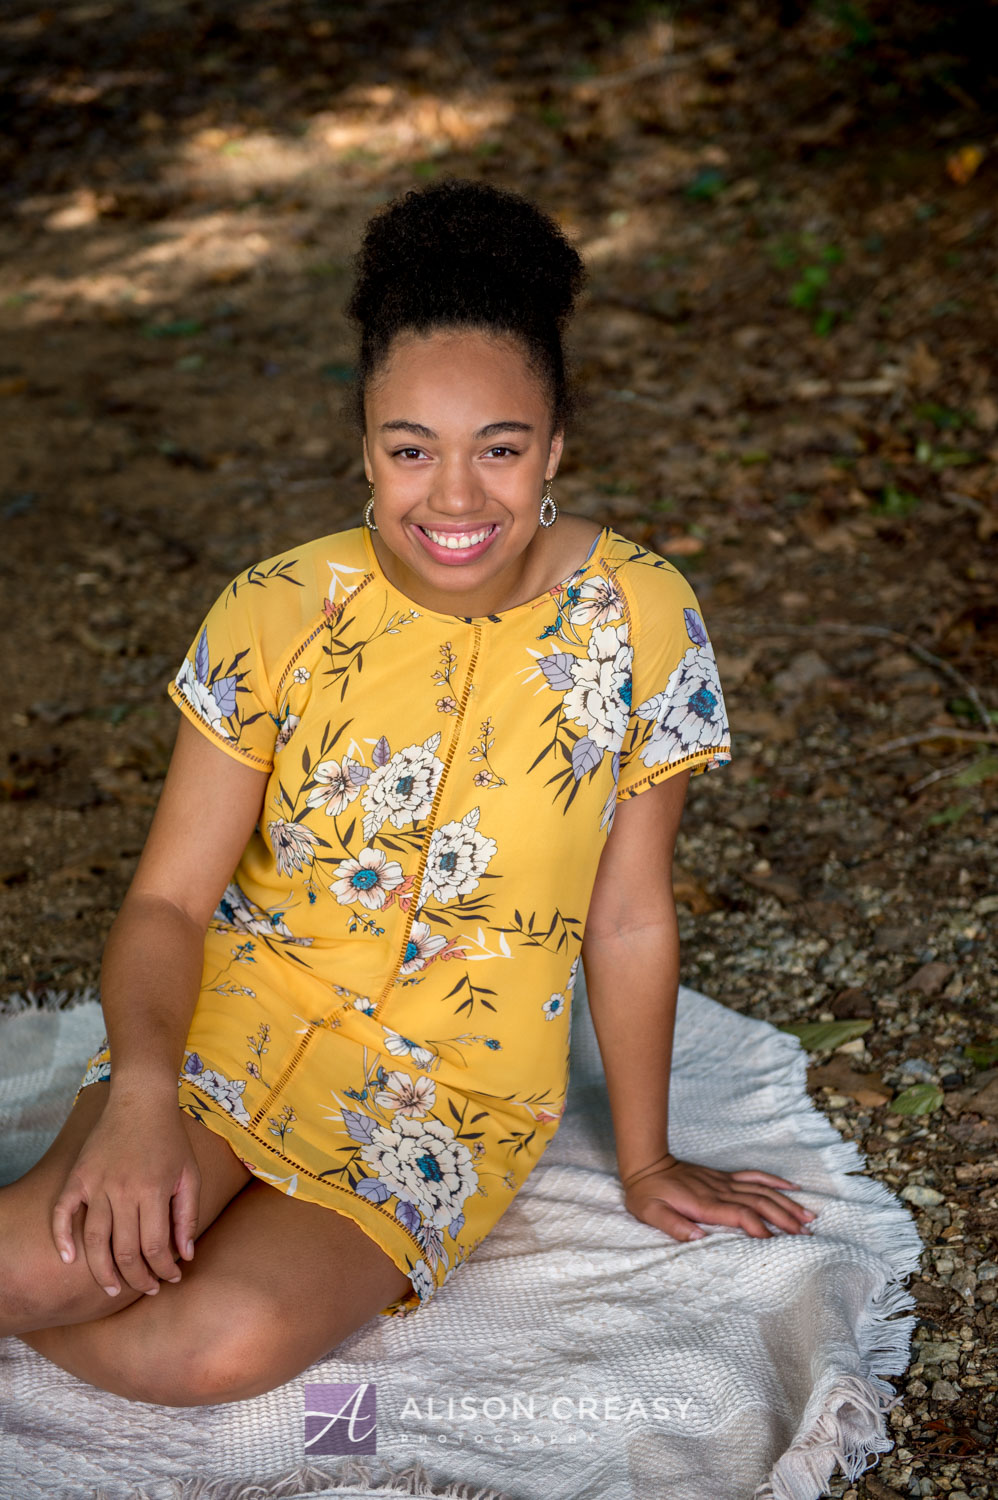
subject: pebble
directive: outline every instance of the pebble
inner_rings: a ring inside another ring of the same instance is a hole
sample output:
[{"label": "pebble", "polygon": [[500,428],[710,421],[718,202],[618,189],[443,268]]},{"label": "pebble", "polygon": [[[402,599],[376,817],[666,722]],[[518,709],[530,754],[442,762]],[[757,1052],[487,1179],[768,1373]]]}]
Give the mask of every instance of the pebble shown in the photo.
[{"label": "pebble", "polygon": [[960,1394],[959,1389],[949,1381],[940,1379],[934,1382],[931,1391],[931,1400],[935,1402],[949,1402],[957,1400]]},{"label": "pebble", "polygon": [[962,1269],[955,1272],[950,1279],[950,1286],[967,1300],[973,1301],[977,1286],[977,1275],[969,1269]]},{"label": "pebble", "polygon": [[946,1360],[956,1360],[959,1356],[959,1345],[955,1342],[946,1341],[937,1343],[927,1342],[921,1345],[917,1352],[919,1360],[924,1364],[940,1364]]},{"label": "pebble", "polygon": [[944,1195],[937,1190],[918,1184],[911,1184],[903,1189],[900,1196],[905,1200],[919,1207],[934,1207],[944,1202]]}]

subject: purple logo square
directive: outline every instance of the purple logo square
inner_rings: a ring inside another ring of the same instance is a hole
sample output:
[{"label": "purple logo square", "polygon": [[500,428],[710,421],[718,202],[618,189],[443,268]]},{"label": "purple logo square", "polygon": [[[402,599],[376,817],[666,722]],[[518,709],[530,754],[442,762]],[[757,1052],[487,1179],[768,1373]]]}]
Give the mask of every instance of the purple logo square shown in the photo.
[{"label": "purple logo square", "polygon": [[310,1455],[376,1454],[376,1385],[368,1382],[348,1383],[305,1384],[305,1450]]}]

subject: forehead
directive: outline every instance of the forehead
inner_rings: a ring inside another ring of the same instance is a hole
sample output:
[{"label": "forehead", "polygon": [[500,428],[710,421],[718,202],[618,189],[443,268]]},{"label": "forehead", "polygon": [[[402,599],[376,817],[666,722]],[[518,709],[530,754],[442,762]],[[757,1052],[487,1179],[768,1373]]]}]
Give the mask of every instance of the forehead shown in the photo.
[{"label": "forehead", "polygon": [[417,418],[433,409],[438,418],[446,412],[457,425],[464,418],[478,428],[483,411],[488,411],[484,420],[521,415],[521,409],[535,419],[549,406],[546,390],[517,340],[474,330],[439,330],[426,335],[404,334],[395,339],[386,360],[370,382],[365,405],[381,421],[403,416]]}]

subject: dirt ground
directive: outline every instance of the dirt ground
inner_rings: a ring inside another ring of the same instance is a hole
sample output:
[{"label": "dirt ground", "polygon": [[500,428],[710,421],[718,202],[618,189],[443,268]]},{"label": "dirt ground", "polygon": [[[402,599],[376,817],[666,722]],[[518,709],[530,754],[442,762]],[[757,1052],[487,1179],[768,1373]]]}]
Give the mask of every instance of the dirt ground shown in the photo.
[{"label": "dirt ground", "polygon": [[247,563],[358,520],[366,495],[357,436],[345,414],[354,350],[342,312],[357,235],[371,211],[398,192],[445,174],[481,178],[529,193],[559,218],[587,256],[592,283],[573,338],[584,402],[555,488],[561,506],[602,520],[671,557],[693,581],[717,645],[736,749],[731,768],[694,784],[679,846],[685,980],[736,1009],[779,1023],[867,1021],[867,1028],[810,1037],[814,1099],[867,1155],[871,1172],[908,1198],[926,1246],[917,1293],[920,1344],[891,1421],[898,1448],[842,1496],[992,1495],[994,1438],[998,1097],[996,1028],[998,772],[998,258],[998,8],[989,3],[739,3],[452,6],[384,0],[353,7],[310,0],[164,0],[40,6],[9,0],[0,19],[0,563],[5,715],[0,774],[0,996],[96,984],[103,940],[135,865],[177,727],[164,690],[211,600]]}]

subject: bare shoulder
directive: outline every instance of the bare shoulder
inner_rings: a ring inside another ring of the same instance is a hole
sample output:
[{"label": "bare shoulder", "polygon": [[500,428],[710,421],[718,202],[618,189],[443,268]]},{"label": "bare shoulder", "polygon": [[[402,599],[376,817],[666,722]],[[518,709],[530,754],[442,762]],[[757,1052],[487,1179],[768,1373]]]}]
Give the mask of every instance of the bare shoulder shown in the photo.
[{"label": "bare shoulder", "polygon": [[558,518],[557,527],[562,556],[569,567],[580,565],[585,558],[595,539],[601,534],[603,527],[591,519],[583,516],[562,513]]}]

